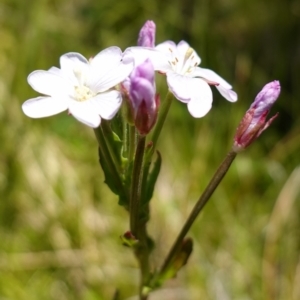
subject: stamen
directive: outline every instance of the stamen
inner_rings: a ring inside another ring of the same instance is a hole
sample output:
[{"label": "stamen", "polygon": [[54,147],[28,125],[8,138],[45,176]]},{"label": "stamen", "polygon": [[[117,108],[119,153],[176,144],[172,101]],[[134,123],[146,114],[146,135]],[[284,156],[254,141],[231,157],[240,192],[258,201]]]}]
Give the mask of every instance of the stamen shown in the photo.
[{"label": "stamen", "polygon": [[75,86],[75,100],[81,102],[85,101],[91,98],[95,95],[89,88],[83,85],[81,86]]},{"label": "stamen", "polygon": [[184,61],[187,61],[190,57],[192,60],[194,52],[193,48],[190,47],[186,52],[185,55]]}]

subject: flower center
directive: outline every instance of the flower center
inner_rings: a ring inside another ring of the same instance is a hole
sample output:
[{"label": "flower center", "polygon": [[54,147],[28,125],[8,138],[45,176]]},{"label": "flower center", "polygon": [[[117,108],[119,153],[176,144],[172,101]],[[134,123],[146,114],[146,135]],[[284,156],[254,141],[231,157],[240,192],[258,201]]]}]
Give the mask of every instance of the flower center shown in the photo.
[{"label": "flower center", "polygon": [[75,86],[75,100],[82,102],[87,100],[95,96],[95,93],[94,93],[87,87],[83,85],[79,86]]},{"label": "flower center", "polygon": [[85,85],[86,79],[85,75],[83,71],[83,70],[75,68],[73,71],[75,76],[76,77],[78,81],[78,85],[74,87],[75,91],[74,96],[75,100],[81,102],[85,101],[95,96],[95,94],[90,88]]},{"label": "flower center", "polygon": [[198,63],[196,58],[194,49],[190,47],[188,49],[183,57],[182,56],[178,58],[174,52],[170,49],[169,49],[172,54],[172,59],[170,62],[170,63],[172,66],[174,71],[180,74],[185,75],[192,72],[193,70],[199,63]]}]

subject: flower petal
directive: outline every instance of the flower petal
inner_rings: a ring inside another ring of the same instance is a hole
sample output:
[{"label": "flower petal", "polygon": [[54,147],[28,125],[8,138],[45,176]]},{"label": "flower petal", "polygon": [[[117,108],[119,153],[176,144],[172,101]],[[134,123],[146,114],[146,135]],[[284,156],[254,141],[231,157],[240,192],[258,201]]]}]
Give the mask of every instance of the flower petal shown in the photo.
[{"label": "flower petal", "polygon": [[73,89],[71,83],[63,77],[59,75],[59,72],[52,67],[49,71],[39,70],[33,72],[27,77],[28,82],[34,90],[45,95],[52,96],[62,95],[66,95],[72,93]]},{"label": "flower petal", "polygon": [[171,58],[172,58],[173,54],[177,52],[177,47],[175,43],[172,41],[168,40],[164,42],[157,45],[155,48],[159,51],[163,53]]},{"label": "flower petal", "polygon": [[[178,55],[181,57],[186,57],[186,54],[189,53],[189,49],[192,49],[188,43],[182,40],[178,43],[177,48]],[[194,65],[199,65],[201,63],[201,59],[200,58],[194,49],[193,49],[191,53],[189,58],[191,59]]]},{"label": "flower petal", "polygon": [[193,72],[192,75],[193,77],[198,76],[196,77],[201,77],[204,79],[213,83],[219,83],[216,86],[222,96],[226,99],[231,102],[236,102],[238,97],[237,96],[236,92],[233,91],[231,85],[221,77],[213,71],[211,70],[197,67]]},{"label": "flower petal", "polygon": [[91,71],[89,85],[93,91],[97,93],[105,91],[115,86],[127,78],[132,71],[134,66],[134,62],[133,58],[122,58],[122,54],[121,50],[117,47],[111,47],[100,52],[95,58],[91,60]]},{"label": "flower petal", "polygon": [[103,118],[109,120],[113,118],[118,111],[121,105],[122,101],[121,93],[115,90],[99,94],[90,100],[91,103],[95,112],[96,112]]},{"label": "flower petal", "polygon": [[[80,77],[81,81],[82,81],[86,80],[89,72],[89,66],[90,68],[88,61],[84,56],[79,53],[74,52],[70,52],[65,54],[60,57],[60,63],[61,69],[65,77],[72,81],[73,85],[78,85],[78,74],[80,74]],[[80,83],[84,84],[84,82]]]},{"label": "flower petal", "polygon": [[135,62],[135,66],[142,64],[145,60],[150,59],[151,63],[153,64],[154,70],[159,71],[163,73],[165,73],[172,70],[172,68],[169,62],[168,56],[164,53],[160,51],[155,48],[140,47],[136,46],[138,47],[131,47],[126,49],[124,53],[124,57],[131,57],[133,58]]},{"label": "flower petal", "polygon": [[90,127],[95,128],[99,126],[101,122],[101,119],[99,115],[94,109],[93,105],[90,101],[86,101],[82,102],[72,101],[72,102],[69,108],[70,113],[79,121]]},{"label": "flower petal", "polygon": [[201,77],[209,81],[217,83],[222,86],[226,89],[231,89],[232,87],[230,84],[212,70],[198,67],[196,68],[195,68],[192,74],[193,77]]},{"label": "flower petal", "polygon": [[176,98],[182,102],[187,103],[189,112],[193,117],[198,118],[203,117],[210,110],[212,103],[212,92],[209,85],[203,80],[199,78],[192,78],[176,74],[175,73],[171,74],[167,73],[167,81],[170,89]]},{"label": "flower petal", "polygon": [[67,109],[68,107],[68,102],[59,98],[51,97],[38,97],[36,98],[30,99],[23,103],[22,108],[23,112],[28,116],[32,118],[39,118],[51,116],[59,113]]},{"label": "flower petal", "polygon": [[182,102],[186,103],[191,99],[190,86],[190,82],[194,79],[189,77],[188,77],[174,73],[170,73],[167,73],[167,82],[170,90],[174,95],[176,98]]},{"label": "flower petal", "polygon": [[222,96],[227,100],[231,102],[236,102],[238,98],[237,93],[230,89],[227,89],[220,85],[216,86],[216,87]]},{"label": "flower petal", "polygon": [[79,53],[74,52],[70,52],[65,54],[60,57],[60,65],[62,70],[68,72],[71,70],[72,71],[73,71],[74,66],[78,65],[84,67],[87,65],[88,65],[88,61],[84,56]]},{"label": "flower petal", "polygon": [[191,100],[187,103],[188,109],[189,111],[192,116],[196,118],[200,118],[204,116],[208,113],[212,106],[212,92],[208,84],[204,81],[200,79],[195,78],[190,82],[190,86]]},{"label": "flower petal", "polygon": [[118,47],[113,46],[105,49],[100,52],[94,57],[90,59],[91,70],[98,73],[100,77],[101,77],[111,70],[111,68],[113,68],[119,65],[119,64],[122,59],[122,52],[120,48]]}]

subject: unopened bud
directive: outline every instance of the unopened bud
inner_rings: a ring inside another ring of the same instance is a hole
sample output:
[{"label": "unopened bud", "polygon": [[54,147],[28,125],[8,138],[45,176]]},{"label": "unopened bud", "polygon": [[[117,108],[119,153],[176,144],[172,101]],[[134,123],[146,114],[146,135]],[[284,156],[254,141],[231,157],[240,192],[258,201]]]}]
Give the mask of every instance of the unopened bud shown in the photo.
[{"label": "unopened bud", "polygon": [[123,84],[123,90],[126,90],[126,93],[129,99],[133,119],[134,123],[140,134],[144,135],[148,134],[154,125],[156,121],[159,103],[159,97],[155,94],[156,90],[154,77],[155,75],[153,66],[150,60],[148,58],[144,63],[136,67],[133,71],[129,77]]},{"label": "unopened bud", "polygon": [[138,46],[154,48],[155,46],[155,40],[156,26],[154,22],[149,20],[150,21],[146,21],[146,22],[141,29],[139,33],[138,44]]},{"label": "unopened bud", "polygon": [[277,99],[280,93],[281,88],[279,81],[275,80],[265,85],[261,91],[256,97],[254,101],[240,123],[237,129],[236,134],[234,138],[234,144],[233,149],[235,152],[239,152],[249,146],[252,142],[256,140],[265,129],[267,129],[278,115],[278,113],[276,114],[268,120],[266,120],[269,112],[272,106]]}]

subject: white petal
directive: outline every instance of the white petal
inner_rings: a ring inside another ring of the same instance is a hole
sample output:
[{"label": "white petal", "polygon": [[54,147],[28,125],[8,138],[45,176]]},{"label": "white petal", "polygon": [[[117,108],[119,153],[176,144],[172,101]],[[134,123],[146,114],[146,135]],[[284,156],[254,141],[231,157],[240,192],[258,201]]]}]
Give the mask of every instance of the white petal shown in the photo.
[{"label": "white petal", "polygon": [[27,77],[28,82],[34,90],[45,95],[51,96],[60,95],[66,95],[71,93],[73,89],[73,88],[70,82],[64,78],[65,77],[60,76],[58,71],[51,68],[49,71],[39,70],[33,72]]},{"label": "white petal", "polygon": [[78,83],[78,75],[80,72],[82,80],[87,79],[89,72],[89,68],[90,68],[88,60],[82,55],[79,53],[74,52],[70,52],[70,53],[65,54],[60,57],[60,61],[61,69],[65,77],[72,81],[73,85],[77,85]]},{"label": "white petal", "polygon": [[113,68],[119,65],[120,62],[122,58],[122,52],[120,48],[118,47],[110,47],[106,49],[105,49],[97,54],[94,58],[91,58],[90,63],[92,72],[96,72],[100,75],[98,76],[101,77],[108,72]]},{"label": "white petal", "polygon": [[51,116],[59,113],[67,109],[68,107],[68,102],[65,100],[57,98],[51,97],[39,97],[31,99],[30,99],[23,103],[22,108],[23,112],[28,116],[32,118],[39,118]]},{"label": "white petal", "polygon": [[193,78],[188,77],[174,73],[170,73],[167,73],[167,82],[170,90],[174,95],[176,98],[182,102],[186,103],[191,99],[190,86],[190,82],[193,81]]},{"label": "white petal", "polygon": [[[134,63],[133,58],[128,57],[121,60],[119,56],[117,62],[115,57],[113,60],[111,55],[109,55],[107,61],[108,59],[108,64],[104,66],[104,72],[101,71],[101,66],[99,65],[100,71],[98,75],[97,68],[93,66],[92,72],[89,85],[92,90],[96,93],[106,91],[111,88],[115,86],[124,80],[129,76],[132,71],[134,67]],[[95,66],[98,66],[99,60],[104,60],[104,57],[97,58],[97,62],[96,62]],[[111,64],[109,63],[111,60]]]},{"label": "white petal", "polygon": [[230,84],[217,74],[213,71],[209,69],[206,69],[198,67],[192,72],[193,77],[201,77],[209,81],[217,83],[222,86],[226,89],[231,89],[232,87]]},{"label": "white petal", "polygon": [[157,45],[155,48],[161,52],[162,52],[167,55],[171,55],[171,54],[176,52],[177,51],[177,47],[175,43],[173,41],[167,40],[169,41],[166,41]]},{"label": "white petal", "polygon": [[62,70],[56,67],[52,67],[47,71],[53,74],[58,76],[63,77],[63,73]]},{"label": "white petal", "polygon": [[93,105],[90,101],[86,101],[82,102],[73,101],[70,106],[69,109],[70,113],[79,121],[90,127],[95,128],[99,126],[101,121],[101,119],[99,115],[94,109]]},{"label": "white petal", "polygon": [[192,116],[196,118],[200,118],[204,116],[208,113],[212,106],[212,92],[208,84],[204,81],[200,79],[199,79],[194,78],[190,83],[190,87],[191,99],[187,104],[188,108],[189,111]]},{"label": "white petal", "polygon": [[118,111],[121,105],[122,101],[121,93],[117,91],[113,90],[115,91],[111,91],[104,93],[98,94],[97,96],[90,100],[96,112],[103,118],[109,120],[113,118]]},{"label": "white petal", "polygon": [[60,57],[60,65],[62,70],[64,71],[73,70],[73,68],[75,65],[79,65],[83,66],[88,64],[88,60],[82,55],[79,53],[74,52],[70,52],[65,54]]},{"label": "white petal", "polygon": [[129,57],[133,57],[135,62],[135,66],[137,66],[145,62],[145,60],[150,59],[153,66],[156,71],[161,71],[159,72],[165,73],[172,70],[172,68],[170,64],[169,63],[169,59],[167,55],[160,51],[155,48],[137,47],[130,47],[125,50],[124,54],[124,58]]},{"label": "white petal", "polygon": [[191,48],[188,43],[182,40],[182,41],[179,42],[177,46],[177,51],[180,56],[185,56],[185,55],[189,48]]},{"label": "white petal", "polygon": [[238,98],[237,93],[230,89],[227,89],[220,85],[216,86],[216,87],[222,96],[226,99],[231,102],[236,102]]}]

